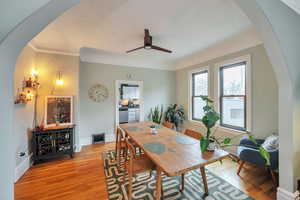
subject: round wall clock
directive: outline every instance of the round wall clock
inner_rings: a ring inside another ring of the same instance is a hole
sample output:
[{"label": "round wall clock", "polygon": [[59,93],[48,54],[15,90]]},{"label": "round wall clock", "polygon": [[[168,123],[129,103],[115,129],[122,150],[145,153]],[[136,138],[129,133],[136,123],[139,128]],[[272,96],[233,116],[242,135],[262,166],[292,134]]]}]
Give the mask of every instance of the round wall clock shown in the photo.
[{"label": "round wall clock", "polygon": [[93,86],[89,89],[88,93],[89,97],[89,98],[95,102],[101,102],[108,98],[109,95],[108,90],[106,87],[100,84],[97,84]]}]

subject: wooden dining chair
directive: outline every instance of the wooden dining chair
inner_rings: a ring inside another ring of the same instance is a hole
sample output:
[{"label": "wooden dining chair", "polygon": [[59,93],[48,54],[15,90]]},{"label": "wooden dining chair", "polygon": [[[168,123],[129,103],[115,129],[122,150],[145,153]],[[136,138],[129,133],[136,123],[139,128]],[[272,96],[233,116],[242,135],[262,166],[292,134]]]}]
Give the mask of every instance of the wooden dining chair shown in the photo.
[{"label": "wooden dining chair", "polygon": [[173,124],[171,122],[165,121],[166,122],[162,122],[162,125],[167,128],[172,129],[173,129]]},{"label": "wooden dining chair", "polygon": [[[125,160],[125,168],[128,173],[129,184],[128,189],[128,199],[131,200],[132,198],[132,178],[134,174],[149,172],[150,177],[151,179],[152,174],[152,170],[156,169],[155,168],[155,164],[144,154],[136,154],[135,148],[128,138],[125,139],[127,147],[127,148],[129,151],[129,158],[126,162]],[[126,174],[125,172],[123,177],[124,183],[126,179]]]},{"label": "wooden dining chair", "polygon": [[[190,129],[186,129],[184,133],[186,135],[195,139],[200,140],[203,136],[201,133]],[[181,182],[182,180],[181,187],[181,191],[185,190],[184,189],[184,183],[185,176],[184,172],[181,176]]]},{"label": "wooden dining chair", "polygon": [[[123,129],[118,126],[117,128],[116,137],[116,153],[118,165],[120,165],[121,158],[121,154],[125,159],[125,160],[127,159],[128,151],[125,139],[128,138],[128,137]],[[134,141],[132,141],[129,137],[129,140],[134,147],[135,148],[135,152],[141,154],[143,153],[141,149],[136,145]]]},{"label": "wooden dining chair", "polygon": [[117,127],[116,130],[116,145],[115,150],[116,148],[116,153],[117,161],[118,165],[120,165],[121,155],[121,153],[123,157],[124,155],[126,160],[127,156],[127,150],[128,152],[126,142],[125,140],[126,138],[125,132],[119,127]]},{"label": "wooden dining chair", "polygon": [[198,140],[200,140],[203,136],[201,133],[190,129],[186,129],[184,133],[186,135]]}]

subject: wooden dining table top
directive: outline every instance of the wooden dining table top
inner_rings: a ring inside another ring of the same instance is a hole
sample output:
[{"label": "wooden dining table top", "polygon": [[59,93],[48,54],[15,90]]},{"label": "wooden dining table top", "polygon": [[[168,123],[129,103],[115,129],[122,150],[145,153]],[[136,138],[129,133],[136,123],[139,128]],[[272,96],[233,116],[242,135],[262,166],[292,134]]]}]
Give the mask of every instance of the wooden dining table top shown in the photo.
[{"label": "wooden dining table top", "polygon": [[[227,157],[229,153],[221,149],[217,149],[213,152],[208,152],[202,153],[200,149],[200,141],[173,130],[165,127],[161,127],[157,128],[157,134],[151,133],[150,129],[150,125],[156,124],[152,122],[138,122],[136,123],[132,123],[120,124],[120,126],[126,133],[144,152],[163,172],[169,176],[175,176],[186,172],[194,169],[203,167],[208,164],[221,160]],[[157,143],[165,145],[165,151],[159,154],[149,150],[150,149],[145,148],[145,144],[149,144],[150,143]],[[179,139],[185,139],[181,143]]]}]

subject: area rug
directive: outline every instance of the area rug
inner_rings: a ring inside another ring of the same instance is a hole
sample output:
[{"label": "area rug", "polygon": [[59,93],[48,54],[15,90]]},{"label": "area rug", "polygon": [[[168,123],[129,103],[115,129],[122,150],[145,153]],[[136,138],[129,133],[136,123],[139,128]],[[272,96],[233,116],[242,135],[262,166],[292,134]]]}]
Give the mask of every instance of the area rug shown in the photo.
[{"label": "area rug", "polygon": [[[253,200],[244,193],[223,179],[215,175],[208,170],[206,172],[209,190],[209,196],[203,198],[204,192],[200,170],[194,170],[185,174],[185,188],[183,192],[180,192],[181,178],[180,176],[176,177],[168,177],[164,175],[162,176],[163,184],[163,195],[162,199],[167,200],[203,200],[201,199],[210,200]],[[118,167],[115,155],[115,151],[107,151],[102,154],[104,163],[104,167],[108,192],[109,200],[128,200],[127,192],[128,182],[128,177],[126,172],[126,182],[123,181],[123,176],[125,172],[123,166],[124,158],[121,162],[121,167]],[[154,170],[150,178],[149,173],[144,173],[138,174],[133,177],[133,189],[132,200],[155,200],[156,175]]]}]

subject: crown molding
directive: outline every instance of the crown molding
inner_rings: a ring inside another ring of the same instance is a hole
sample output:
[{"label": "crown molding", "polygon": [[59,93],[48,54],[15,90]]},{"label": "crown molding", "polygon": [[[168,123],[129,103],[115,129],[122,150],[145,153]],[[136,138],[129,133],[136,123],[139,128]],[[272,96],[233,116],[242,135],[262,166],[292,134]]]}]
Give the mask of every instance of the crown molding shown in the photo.
[{"label": "crown molding", "polygon": [[43,49],[37,47],[31,42],[29,42],[28,45],[30,48],[36,52],[41,53],[54,54],[61,55],[72,56],[79,57],[80,56],[79,53],[75,53],[62,51],[53,50]]}]

